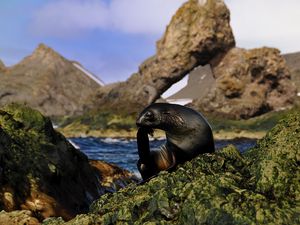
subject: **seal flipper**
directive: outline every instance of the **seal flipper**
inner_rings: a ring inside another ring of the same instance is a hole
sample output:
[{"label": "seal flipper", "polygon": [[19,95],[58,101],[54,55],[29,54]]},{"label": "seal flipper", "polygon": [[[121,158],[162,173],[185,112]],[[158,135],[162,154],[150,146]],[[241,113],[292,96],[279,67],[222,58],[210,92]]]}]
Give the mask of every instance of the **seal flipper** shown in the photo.
[{"label": "seal flipper", "polygon": [[150,150],[148,134],[150,130],[145,128],[139,128],[137,134],[137,142],[139,158],[137,165],[139,171],[143,179],[144,180],[145,180],[153,176],[154,175],[152,166],[153,162],[152,163],[152,158]]}]

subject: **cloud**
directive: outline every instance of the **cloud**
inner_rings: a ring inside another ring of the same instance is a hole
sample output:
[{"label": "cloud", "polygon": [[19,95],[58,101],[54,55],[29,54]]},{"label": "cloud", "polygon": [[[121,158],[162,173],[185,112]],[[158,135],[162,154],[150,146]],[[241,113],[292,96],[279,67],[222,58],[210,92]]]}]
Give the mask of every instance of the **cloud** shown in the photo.
[{"label": "cloud", "polygon": [[34,14],[31,28],[34,33],[46,36],[51,36],[60,37],[76,35],[96,29],[121,31],[127,33],[154,35],[160,34],[163,32],[171,17],[184,1],[185,0],[113,0],[109,1],[99,0],[56,0],[48,3],[42,7]]},{"label": "cloud", "polygon": [[254,47],[268,46],[280,48],[284,52],[288,52],[300,50],[300,39],[300,31],[299,27],[300,15],[299,11],[300,7],[300,0],[290,0],[286,1],[278,0],[245,0],[241,1],[235,0],[224,0],[231,12],[231,23],[238,46],[251,48]]}]

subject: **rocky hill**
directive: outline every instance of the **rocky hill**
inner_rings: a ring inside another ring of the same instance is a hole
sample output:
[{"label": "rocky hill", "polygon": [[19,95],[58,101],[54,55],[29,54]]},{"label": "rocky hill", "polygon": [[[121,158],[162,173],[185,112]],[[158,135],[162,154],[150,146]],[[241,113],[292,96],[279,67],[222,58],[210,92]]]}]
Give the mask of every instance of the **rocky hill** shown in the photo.
[{"label": "rocky hill", "polygon": [[40,44],[31,55],[25,58],[19,63],[11,67],[6,67],[0,61],[0,106],[13,102],[24,103],[40,111],[49,116],[56,116],[80,114],[88,107],[90,97],[94,92],[104,84],[87,71],[78,63],[68,60],[44,44]]}]

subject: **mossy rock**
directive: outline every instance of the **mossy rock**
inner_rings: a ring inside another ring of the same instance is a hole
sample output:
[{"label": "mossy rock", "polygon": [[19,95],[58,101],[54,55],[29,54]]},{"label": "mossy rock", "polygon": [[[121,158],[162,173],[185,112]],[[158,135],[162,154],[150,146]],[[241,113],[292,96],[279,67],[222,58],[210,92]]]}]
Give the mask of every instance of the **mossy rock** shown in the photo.
[{"label": "mossy rock", "polygon": [[67,219],[69,219],[78,213],[87,211],[90,203],[104,192],[93,169],[89,164],[88,158],[82,153],[74,148],[61,134],[55,131],[49,118],[45,117],[37,111],[25,106],[13,104],[0,110],[0,208],[9,211],[19,209],[28,209],[34,212],[35,216],[40,220],[49,216],[62,216]]},{"label": "mossy rock", "polygon": [[[241,155],[234,146],[229,146],[213,154],[204,154],[178,167],[176,171],[171,173],[162,172],[144,185],[132,185],[116,193],[103,195],[91,206],[89,214],[79,216],[65,224],[300,224],[300,206],[299,198],[300,184],[299,180],[300,150],[300,112],[295,112],[284,119],[268,133],[266,137],[259,141],[255,147],[248,151],[246,155]],[[52,220],[50,224],[63,224],[62,220]]]}]

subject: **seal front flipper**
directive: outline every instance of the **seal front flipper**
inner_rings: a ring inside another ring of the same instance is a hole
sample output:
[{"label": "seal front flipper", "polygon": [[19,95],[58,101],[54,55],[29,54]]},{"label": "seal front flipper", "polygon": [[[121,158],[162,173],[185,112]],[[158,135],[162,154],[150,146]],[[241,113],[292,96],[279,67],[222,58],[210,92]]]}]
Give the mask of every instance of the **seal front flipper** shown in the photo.
[{"label": "seal front flipper", "polygon": [[145,180],[151,177],[155,174],[153,171],[153,165],[152,158],[150,150],[148,134],[151,130],[146,128],[139,128],[137,134],[137,143],[139,159],[137,163],[137,166],[140,173],[143,179],[144,180]]}]

